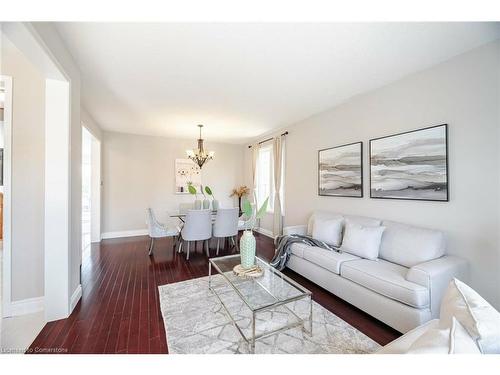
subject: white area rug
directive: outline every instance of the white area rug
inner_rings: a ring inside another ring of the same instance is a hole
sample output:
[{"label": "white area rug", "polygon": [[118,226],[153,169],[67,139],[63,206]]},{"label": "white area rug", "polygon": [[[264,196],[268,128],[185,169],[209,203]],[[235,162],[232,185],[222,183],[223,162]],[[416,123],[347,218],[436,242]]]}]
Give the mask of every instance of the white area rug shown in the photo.
[{"label": "white area rug", "polygon": [[[229,319],[217,298],[208,288],[208,276],[182,282],[159,286],[160,304],[166,332],[169,353],[189,354],[248,353],[248,346]],[[287,353],[308,354],[316,353],[331,354],[372,353],[380,347],[377,343],[317,303],[313,302],[313,333],[312,338],[299,327],[256,341],[255,354]],[[233,290],[224,281],[220,274],[213,277],[212,282],[222,296],[224,302],[233,312],[233,316],[245,333],[249,333],[251,323],[250,312]],[[258,332],[286,324],[291,315],[282,309],[257,314],[256,331]],[[295,302],[288,305],[297,315],[306,317],[309,310],[309,300]]]}]

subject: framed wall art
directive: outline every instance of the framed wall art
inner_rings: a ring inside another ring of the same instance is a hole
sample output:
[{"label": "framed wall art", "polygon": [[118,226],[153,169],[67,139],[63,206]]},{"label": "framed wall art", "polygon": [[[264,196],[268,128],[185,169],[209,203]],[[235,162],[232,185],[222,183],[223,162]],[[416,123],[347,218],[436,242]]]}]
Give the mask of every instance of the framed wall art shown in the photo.
[{"label": "framed wall art", "polygon": [[201,170],[192,160],[188,159],[175,159],[175,192],[178,194],[189,194],[188,186],[191,183],[199,192],[201,187]]},{"label": "framed wall art", "polygon": [[363,170],[362,166],[363,152],[363,147],[362,142],[358,142],[325,149],[319,150],[318,155],[318,195],[323,196],[354,197],[363,197]]},{"label": "framed wall art", "polygon": [[370,198],[440,201],[449,201],[448,170],[448,124],[443,124],[370,140],[369,146],[370,162]]}]

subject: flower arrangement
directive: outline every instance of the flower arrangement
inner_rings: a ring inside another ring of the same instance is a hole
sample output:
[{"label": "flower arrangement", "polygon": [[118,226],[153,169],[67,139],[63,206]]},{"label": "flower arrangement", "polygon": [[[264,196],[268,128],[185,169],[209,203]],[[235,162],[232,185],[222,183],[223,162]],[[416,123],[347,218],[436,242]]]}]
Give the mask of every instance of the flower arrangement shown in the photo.
[{"label": "flower arrangement", "polygon": [[236,196],[237,197],[240,199],[244,196],[248,195],[250,191],[250,189],[246,186],[241,186],[237,188],[235,188],[233,189],[231,194],[230,197]]}]

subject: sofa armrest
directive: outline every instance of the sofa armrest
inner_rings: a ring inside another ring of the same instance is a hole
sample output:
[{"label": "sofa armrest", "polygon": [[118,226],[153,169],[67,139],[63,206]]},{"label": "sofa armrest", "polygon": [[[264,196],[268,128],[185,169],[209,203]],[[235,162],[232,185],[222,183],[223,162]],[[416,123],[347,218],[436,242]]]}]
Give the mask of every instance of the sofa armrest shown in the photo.
[{"label": "sofa armrest", "polygon": [[283,234],[286,235],[297,234],[302,235],[306,235],[307,233],[307,225],[295,225],[297,226],[292,226],[284,227],[283,230]]},{"label": "sofa armrest", "polygon": [[429,289],[430,297],[430,306],[432,318],[439,318],[439,313],[441,301],[450,281],[454,278],[466,281],[468,269],[468,265],[465,260],[454,256],[444,256],[439,258],[418,264],[409,269],[406,276],[406,280],[423,286]]}]

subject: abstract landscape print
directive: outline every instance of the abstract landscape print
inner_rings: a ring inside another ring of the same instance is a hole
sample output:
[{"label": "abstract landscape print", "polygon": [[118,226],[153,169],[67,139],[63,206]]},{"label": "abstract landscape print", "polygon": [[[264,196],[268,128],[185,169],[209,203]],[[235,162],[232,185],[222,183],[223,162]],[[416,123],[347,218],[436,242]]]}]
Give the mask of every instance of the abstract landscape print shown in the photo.
[{"label": "abstract landscape print", "polygon": [[421,200],[442,201],[448,201],[448,161],[447,138],[447,125],[445,124],[370,140],[370,198],[377,198]]},{"label": "abstract landscape print", "polygon": [[362,178],[363,174],[362,167],[362,142],[359,142],[321,150],[318,153],[318,195],[353,197],[363,197],[363,189]]}]

